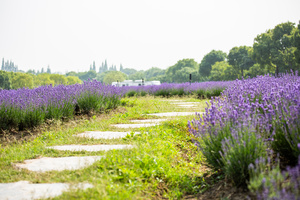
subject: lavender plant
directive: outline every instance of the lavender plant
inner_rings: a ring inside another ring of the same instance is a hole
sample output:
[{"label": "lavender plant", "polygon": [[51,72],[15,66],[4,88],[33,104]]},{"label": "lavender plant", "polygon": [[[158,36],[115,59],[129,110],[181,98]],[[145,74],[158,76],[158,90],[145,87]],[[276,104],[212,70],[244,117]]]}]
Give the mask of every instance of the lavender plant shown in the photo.
[{"label": "lavender plant", "polygon": [[146,86],[126,86],[121,88],[125,91],[126,91],[126,95],[130,97],[131,96],[133,96],[138,95],[143,96],[146,94],[156,96],[168,97],[175,96],[179,96],[194,95],[198,97],[199,98],[209,98],[213,96],[220,96],[221,92],[226,88],[233,82],[231,81],[220,81],[218,82],[212,82],[188,83],[164,83],[160,85]]},{"label": "lavender plant", "polygon": [[70,118],[74,115],[76,106],[81,113],[87,113],[93,110],[97,112],[103,111],[114,108],[119,105],[120,99],[124,94],[121,88],[117,88],[112,86],[106,85],[96,81],[90,81],[82,84],[70,85],[66,86],[60,85],[53,87],[51,85],[39,87],[34,89],[26,89],[26,88],[15,90],[4,90],[0,91],[0,129],[11,129],[13,128],[21,130],[25,128],[29,128],[41,124],[47,119],[59,119]]},{"label": "lavender plant", "polygon": [[[217,163],[221,163],[218,169],[222,169],[231,177],[239,177],[246,183],[249,176],[248,168],[248,164],[259,157],[264,156],[264,149],[270,146],[277,152],[286,157],[290,155],[297,159],[299,152],[297,145],[300,140],[299,128],[300,100],[300,79],[297,73],[284,74],[277,78],[270,76],[261,76],[251,79],[238,80],[232,83],[222,94],[220,98],[211,99],[211,108],[207,108],[205,114],[197,117],[189,123],[190,130],[199,140],[200,149],[208,161],[208,163],[214,167],[218,167]],[[246,152],[251,152],[251,158],[246,156]],[[237,167],[242,167],[238,170],[233,170]],[[230,132],[225,135],[224,132]],[[219,161],[222,156],[222,162]],[[234,180],[238,184],[243,184],[238,182]]]}]

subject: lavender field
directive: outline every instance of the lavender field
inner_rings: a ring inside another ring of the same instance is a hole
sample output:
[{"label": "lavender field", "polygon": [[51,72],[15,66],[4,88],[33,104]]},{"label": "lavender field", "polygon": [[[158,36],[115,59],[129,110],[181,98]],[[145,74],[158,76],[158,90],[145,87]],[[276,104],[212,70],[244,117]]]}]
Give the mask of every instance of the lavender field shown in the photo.
[{"label": "lavender field", "polygon": [[82,84],[69,85],[67,86],[61,85],[54,87],[50,85],[48,86],[44,86],[33,89],[3,90],[0,93],[0,129],[13,129],[21,130],[39,125],[48,119],[61,119],[70,118],[77,114],[85,114],[92,111],[101,112],[117,107],[123,94],[120,88],[102,84],[102,83],[95,81],[85,82]]},{"label": "lavender field", "polygon": [[138,86],[140,87],[133,86],[129,86],[123,87],[123,89],[126,93],[127,96],[144,96],[147,94],[149,95],[165,97],[180,96],[194,95],[198,98],[204,99],[205,98],[209,98],[213,96],[220,96],[220,95],[222,91],[233,83],[232,81],[212,81],[210,82],[204,82],[188,83],[190,82],[182,83],[164,83],[158,86],[157,85],[149,86]]},{"label": "lavender field", "polygon": [[[207,108],[205,114],[197,116],[193,121],[189,122],[189,126],[190,132],[197,138],[196,143],[202,153],[205,157],[210,167],[218,170],[222,170],[228,178],[232,179],[236,186],[248,186],[252,191],[256,192],[259,199],[299,199],[300,171],[299,159],[300,149],[300,78],[297,74],[285,74],[277,78],[269,76],[259,76],[252,79],[235,81],[223,93],[221,97],[217,97],[211,101],[211,106]],[[284,163],[281,167],[286,170],[280,171],[280,163]]]}]

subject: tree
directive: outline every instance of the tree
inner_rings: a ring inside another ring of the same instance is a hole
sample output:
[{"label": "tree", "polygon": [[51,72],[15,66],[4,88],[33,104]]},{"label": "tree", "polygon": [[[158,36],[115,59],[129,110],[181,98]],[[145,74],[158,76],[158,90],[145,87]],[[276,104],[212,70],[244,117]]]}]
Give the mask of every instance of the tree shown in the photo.
[{"label": "tree", "polygon": [[96,71],[96,68],[95,61],[93,61],[93,70]]},{"label": "tree", "polygon": [[300,63],[300,20],[299,23],[296,30],[295,29],[294,36],[294,46],[296,47],[295,54],[296,61],[299,65]]},{"label": "tree", "polygon": [[244,70],[248,70],[252,65],[253,67],[254,62],[251,57],[250,54],[252,47],[245,46],[241,46],[239,47],[233,47],[230,51],[228,55],[228,63],[234,67],[234,68],[237,72],[238,75],[240,71],[240,74],[242,78],[244,75]]},{"label": "tree", "polygon": [[81,84],[83,82],[76,76],[67,76],[66,79],[67,79],[67,83],[65,84],[70,85],[77,84],[77,83]]},{"label": "tree", "polygon": [[35,78],[34,80],[35,86],[35,87],[47,85],[55,85],[55,82],[52,78],[51,80],[50,77],[51,75],[47,73],[40,73],[42,74],[38,74]]},{"label": "tree", "polygon": [[146,80],[157,80],[157,77],[161,75],[164,75],[165,74],[165,70],[159,69],[161,68],[153,67],[149,69],[144,72]]},{"label": "tree", "polygon": [[127,75],[122,72],[118,71],[109,71],[104,77],[103,82],[107,84],[112,84],[112,82],[117,82],[117,81],[121,82],[125,80],[126,80],[127,76]]},{"label": "tree", "polygon": [[4,72],[5,68],[5,62],[3,57],[2,62],[1,70],[3,70]]},{"label": "tree", "polygon": [[32,74],[20,73],[15,73],[15,75],[13,79],[12,80],[12,85],[11,83],[12,89],[14,89],[23,88],[23,87],[27,88],[32,89],[34,85],[33,82],[33,76]]},{"label": "tree", "polygon": [[[188,81],[183,81],[183,79],[179,79],[175,77],[177,77],[176,72],[184,68],[189,68],[198,70],[198,63],[192,59],[183,59],[181,60],[180,60],[174,65],[170,67],[166,70],[166,75],[168,79],[168,82],[186,82]],[[184,72],[188,70],[186,69],[185,70],[180,72],[184,73],[182,72],[187,73],[189,72]]]},{"label": "tree", "polygon": [[11,83],[8,73],[4,71],[0,71],[0,88],[3,89],[11,89]]},{"label": "tree", "polygon": [[257,63],[255,64],[248,69],[250,70],[245,71],[245,75],[246,75],[245,77],[251,76],[249,77],[253,78],[251,77],[256,77],[258,75],[264,75],[268,73],[269,73],[268,67],[264,66],[261,66],[261,65]]},{"label": "tree", "polygon": [[54,81],[54,85],[62,85],[60,84],[65,85],[67,84],[67,78],[65,76],[58,74],[51,74],[50,76],[50,80],[53,80]]},{"label": "tree", "polygon": [[215,81],[233,80],[237,78],[238,76],[238,75],[234,69],[233,66],[229,65],[229,63],[225,61],[220,61],[222,62],[216,62],[212,67],[211,73],[210,80]]},{"label": "tree", "polygon": [[131,74],[127,77],[131,80],[138,80],[145,79],[145,75],[143,70],[139,71],[135,72],[137,73]]},{"label": "tree", "polygon": [[51,74],[51,70],[49,65],[48,64],[47,71],[46,73]]},{"label": "tree", "polygon": [[130,68],[125,68],[121,71],[124,73],[128,75],[129,75],[133,74],[137,72],[137,70]]},{"label": "tree", "polygon": [[97,74],[94,70],[91,70],[87,72],[80,72],[78,73],[78,77],[83,81],[85,81],[92,80],[96,78]]},{"label": "tree", "polygon": [[220,62],[225,60],[227,55],[226,54],[225,52],[213,50],[212,51],[205,55],[202,60],[199,66],[199,70],[200,76],[202,76],[206,77],[210,76],[210,75],[212,68],[212,64],[213,66],[216,62]]},{"label": "tree", "polygon": [[277,75],[281,72],[284,72],[288,70],[293,69],[293,70],[297,69],[297,64],[295,59],[295,54],[296,48],[293,43],[293,39],[295,28],[294,23],[286,22],[287,23],[282,23],[278,25],[273,29],[269,30],[265,33],[260,34],[255,38],[253,48],[253,58],[262,66],[266,65],[270,67],[274,67]]}]

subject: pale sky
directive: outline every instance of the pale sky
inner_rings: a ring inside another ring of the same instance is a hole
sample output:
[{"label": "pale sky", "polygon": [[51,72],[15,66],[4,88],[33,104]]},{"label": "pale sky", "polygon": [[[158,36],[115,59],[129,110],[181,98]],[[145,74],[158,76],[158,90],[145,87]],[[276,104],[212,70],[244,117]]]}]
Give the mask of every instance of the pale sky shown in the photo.
[{"label": "pale sky", "polygon": [[289,21],[298,24],[300,19],[300,0],[187,0],[40,0],[0,0],[0,59],[11,60],[22,70],[34,69],[38,70],[49,65],[52,72],[87,71],[94,60],[97,68],[107,59],[108,65],[117,65],[118,70],[120,63],[126,68],[133,68],[139,70],[146,70],[152,67],[166,68],[173,65],[179,60],[186,58],[192,58],[200,63],[204,55],[215,49],[228,53],[232,47],[245,45],[252,46],[255,37],[269,29],[274,28],[277,24]]}]

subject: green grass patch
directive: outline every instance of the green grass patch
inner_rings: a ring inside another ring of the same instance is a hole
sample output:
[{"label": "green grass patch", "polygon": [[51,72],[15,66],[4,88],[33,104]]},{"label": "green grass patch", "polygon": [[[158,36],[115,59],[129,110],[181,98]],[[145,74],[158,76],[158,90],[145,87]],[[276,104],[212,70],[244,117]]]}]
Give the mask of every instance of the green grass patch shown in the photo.
[{"label": "green grass patch", "polygon": [[[69,191],[54,199],[153,199],[157,198],[180,199],[189,194],[196,194],[204,190],[207,184],[205,183],[201,169],[203,160],[192,140],[192,136],[189,134],[187,124],[194,116],[173,118],[169,121],[164,122],[159,126],[136,129],[142,133],[138,135],[130,134],[123,139],[99,140],[75,137],[74,135],[82,132],[95,130],[102,131],[124,131],[121,129],[113,128],[111,124],[128,123],[133,119],[145,119],[158,117],[144,115],[150,113],[178,111],[195,111],[195,109],[187,108],[180,108],[169,101],[160,98],[147,96],[138,98],[134,97],[121,99],[122,107],[118,108],[118,112],[112,112],[108,114],[98,114],[88,120],[84,119],[73,122],[66,122],[60,123],[43,132],[37,138],[24,142],[11,143],[0,148],[0,183],[26,180],[35,183],[46,183],[61,182],[74,184],[84,182],[93,184],[94,188],[82,191]],[[78,170],[53,171],[42,173],[37,173],[14,168],[13,163],[21,162],[25,160],[40,157],[63,157],[76,155],[80,156],[95,155],[104,156],[101,160],[86,168]],[[45,148],[48,146],[64,144],[132,144],[136,148],[125,150],[115,150],[104,152],[82,152],[59,151]],[[184,101],[196,101],[200,102],[196,109],[199,112],[203,112],[206,102],[189,98],[179,98]]]}]

